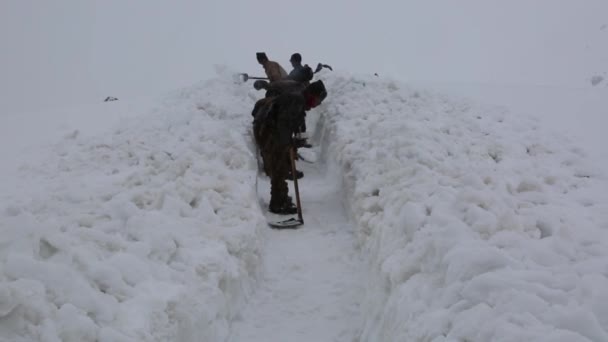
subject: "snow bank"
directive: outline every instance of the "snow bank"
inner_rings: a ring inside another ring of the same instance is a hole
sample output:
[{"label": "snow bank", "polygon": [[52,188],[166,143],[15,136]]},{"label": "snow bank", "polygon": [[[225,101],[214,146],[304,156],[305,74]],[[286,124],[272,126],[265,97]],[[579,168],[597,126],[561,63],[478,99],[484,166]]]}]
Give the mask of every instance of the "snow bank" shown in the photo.
[{"label": "snow bank", "polygon": [[512,115],[533,115],[539,120],[537,125],[561,135],[561,140],[568,139],[576,142],[595,163],[604,170],[608,174],[608,151],[605,147],[608,143],[608,138],[605,133],[605,128],[608,124],[608,118],[606,114],[608,107],[608,87],[564,87],[540,85],[530,85],[514,84],[510,85],[498,84],[444,83],[415,82],[409,85],[418,88],[422,88],[460,98],[467,98],[476,103],[504,107],[510,111]]},{"label": "snow bank", "polygon": [[358,235],[362,248],[369,254],[371,271],[365,324],[361,341],[608,341],[608,311],[604,304],[608,299],[608,201],[601,189],[607,181],[585,158],[583,151],[541,130],[536,120],[516,118],[502,109],[481,107],[410,89],[392,81],[337,75],[326,79],[330,95],[322,108],[324,125],[331,143],[329,151],[343,168],[351,213],[358,224]]},{"label": "snow bank", "polygon": [[227,336],[229,321],[238,311],[260,266],[260,252],[265,221],[260,211],[255,194],[256,165],[248,134],[254,95],[247,87],[235,87],[228,76],[226,81],[215,80],[175,93],[150,115],[128,121],[108,134],[95,137],[82,137],[77,130],[47,149],[47,159],[22,166],[20,172],[27,183],[18,194],[4,196],[0,205],[0,341],[221,341]]}]

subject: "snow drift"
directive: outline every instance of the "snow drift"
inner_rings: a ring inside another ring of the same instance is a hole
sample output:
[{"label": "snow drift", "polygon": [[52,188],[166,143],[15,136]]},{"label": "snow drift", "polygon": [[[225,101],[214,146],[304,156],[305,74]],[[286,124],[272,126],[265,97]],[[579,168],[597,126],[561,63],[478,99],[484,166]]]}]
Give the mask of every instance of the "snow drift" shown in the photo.
[{"label": "snow drift", "polygon": [[608,299],[608,200],[602,191],[606,186],[605,178],[585,159],[583,151],[542,130],[536,120],[515,116],[498,108],[485,108],[408,88],[395,82],[339,76],[329,82],[330,95],[323,112],[330,141],[330,153],[336,157],[343,169],[351,212],[358,224],[360,245],[370,258],[371,279],[369,284],[367,321],[362,332],[362,341],[608,341],[608,312],[602,303]]},{"label": "snow drift", "polygon": [[244,88],[234,88],[229,82],[216,80],[174,93],[164,104],[148,115],[125,122],[113,131],[95,138],[81,138],[77,131],[47,149],[47,159],[22,166],[19,172],[27,182],[19,194],[5,197],[2,202],[0,246],[0,341],[221,341],[227,336],[230,319],[240,310],[242,301],[260,267],[261,229],[266,224],[258,206],[253,185],[257,168],[248,140],[249,114],[253,99]]}]

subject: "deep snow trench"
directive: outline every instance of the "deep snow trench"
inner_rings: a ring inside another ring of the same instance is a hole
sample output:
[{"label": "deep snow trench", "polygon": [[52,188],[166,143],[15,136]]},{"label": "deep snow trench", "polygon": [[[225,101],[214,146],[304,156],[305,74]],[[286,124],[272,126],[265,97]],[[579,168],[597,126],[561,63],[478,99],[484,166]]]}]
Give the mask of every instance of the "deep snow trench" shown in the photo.
[{"label": "deep snow trench", "polygon": [[[276,341],[355,341],[362,323],[360,304],[363,294],[363,265],[360,253],[356,248],[354,230],[343,204],[342,179],[337,170],[320,159],[315,165],[298,162],[298,168],[306,174],[299,182],[305,224],[298,230],[273,230],[269,228],[264,256],[265,263],[264,270],[256,291],[250,299],[247,306],[233,323],[230,342]],[[270,184],[268,176],[258,175],[258,196],[264,209],[268,205]],[[293,182],[289,182],[291,196],[295,199]]]}]

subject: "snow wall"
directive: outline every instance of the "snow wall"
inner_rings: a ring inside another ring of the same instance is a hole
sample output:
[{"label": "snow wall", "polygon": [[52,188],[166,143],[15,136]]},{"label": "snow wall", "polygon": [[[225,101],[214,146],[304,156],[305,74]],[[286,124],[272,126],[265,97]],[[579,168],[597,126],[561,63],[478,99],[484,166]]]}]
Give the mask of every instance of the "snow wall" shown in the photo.
[{"label": "snow wall", "polygon": [[608,199],[605,194],[606,180],[586,159],[584,152],[560,137],[544,131],[535,119],[516,116],[499,108],[487,108],[414,89],[392,81],[375,78],[337,75],[327,80],[329,96],[322,110],[322,119],[328,146],[327,158],[336,158],[343,172],[348,205],[355,221],[362,252],[368,256],[370,273],[361,341],[608,341],[608,311],[604,304],[608,298]]},{"label": "snow wall", "polygon": [[231,81],[217,79],[170,94],[155,111],[122,123],[111,132],[91,139],[82,137],[75,131],[47,149],[47,159],[20,167],[24,183],[19,195],[3,196],[0,209],[0,341],[79,341],[115,342],[128,341],[223,341],[228,334],[230,321],[239,311],[260,269],[266,222],[259,208],[254,186],[257,168],[249,137],[250,113],[257,94],[248,88],[235,86]]}]

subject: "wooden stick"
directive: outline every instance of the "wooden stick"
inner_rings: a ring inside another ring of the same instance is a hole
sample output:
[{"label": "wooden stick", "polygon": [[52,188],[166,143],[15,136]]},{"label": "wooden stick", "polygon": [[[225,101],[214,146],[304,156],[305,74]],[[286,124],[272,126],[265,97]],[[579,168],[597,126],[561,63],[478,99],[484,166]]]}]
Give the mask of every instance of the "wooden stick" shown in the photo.
[{"label": "wooden stick", "polygon": [[295,191],[298,216],[299,219],[303,224],[304,222],[302,214],[301,202],[300,200],[298,184],[296,171],[295,156],[296,152],[295,151],[295,147],[291,146],[293,147],[290,147],[290,157],[292,169],[292,173]]}]

